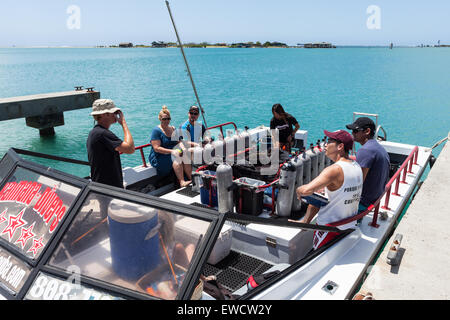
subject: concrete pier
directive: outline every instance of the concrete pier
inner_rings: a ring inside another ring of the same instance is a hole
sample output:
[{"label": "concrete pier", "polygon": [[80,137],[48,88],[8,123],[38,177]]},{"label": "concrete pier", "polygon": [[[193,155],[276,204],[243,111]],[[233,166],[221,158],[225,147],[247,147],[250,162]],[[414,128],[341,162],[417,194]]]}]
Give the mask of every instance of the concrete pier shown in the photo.
[{"label": "concrete pier", "polygon": [[26,125],[40,130],[40,134],[46,135],[50,134],[54,134],[54,127],[64,125],[64,119],[63,112],[73,110],[84,108],[90,108],[95,100],[100,98],[100,92],[93,91],[92,88],[86,89],[80,89],[83,87],[78,87],[73,91],[61,92],[23,96],[18,97],[4,98],[0,99],[0,121],[22,118],[26,118]]},{"label": "concrete pier", "polygon": [[[364,282],[359,292],[364,293],[371,292],[375,300],[443,300],[450,299],[450,278],[448,273],[450,262],[450,248],[449,244],[450,236],[450,145],[448,141],[443,148],[434,165],[398,226]],[[394,238],[398,235],[402,235],[402,239],[396,251],[399,264],[395,265],[386,263],[390,250],[392,255],[394,244]]]}]

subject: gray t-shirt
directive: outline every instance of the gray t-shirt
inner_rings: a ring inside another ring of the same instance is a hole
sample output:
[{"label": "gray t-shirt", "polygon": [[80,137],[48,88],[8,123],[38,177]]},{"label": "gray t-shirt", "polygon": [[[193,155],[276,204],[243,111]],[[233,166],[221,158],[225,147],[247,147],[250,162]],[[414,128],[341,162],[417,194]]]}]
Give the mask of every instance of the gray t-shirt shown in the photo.
[{"label": "gray t-shirt", "polygon": [[389,177],[389,167],[390,161],[389,156],[385,149],[374,139],[370,139],[356,152],[356,160],[361,167],[362,168],[369,168],[369,171],[364,182],[360,203],[367,207],[378,199],[384,191],[385,185],[387,184]]}]

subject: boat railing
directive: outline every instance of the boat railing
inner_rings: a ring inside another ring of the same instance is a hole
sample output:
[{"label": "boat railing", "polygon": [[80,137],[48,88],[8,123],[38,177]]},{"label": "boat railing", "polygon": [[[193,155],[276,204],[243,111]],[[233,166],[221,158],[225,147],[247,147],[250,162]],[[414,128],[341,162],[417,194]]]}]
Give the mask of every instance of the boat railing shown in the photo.
[{"label": "boat railing", "polygon": [[[380,208],[387,210],[391,210],[389,207],[390,195],[400,196],[399,191],[399,187],[400,183],[406,184],[406,177],[407,173],[413,173],[412,168],[412,164],[417,165],[419,147],[415,146],[409,155],[402,164],[386,185],[383,194],[373,203],[364,211],[356,215],[346,219],[329,224],[331,226],[335,227],[349,223],[353,221],[358,220],[362,218],[374,210],[373,220],[368,224],[373,227],[378,228],[379,226],[377,223],[379,212],[380,204],[384,195],[385,197],[384,205]],[[395,191],[391,193],[394,182],[395,182],[394,190]]]},{"label": "boat railing", "polygon": [[142,165],[143,167],[147,167],[147,166],[144,153],[144,148],[151,146],[151,143],[143,145],[136,147],[135,146],[135,151],[138,150],[140,151],[140,153],[142,161]]},{"label": "boat railing", "polygon": [[209,127],[205,130],[209,130],[219,128],[221,133],[222,137],[224,137],[223,128],[225,126],[229,125],[233,125],[235,130],[235,133],[239,132],[238,131],[236,124],[233,122],[228,122],[224,123],[210,127]]},{"label": "boat railing", "polygon": [[[380,125],[379,124],[377,128],[374,136],[379,140],[386,141],[387,139],[387,134],[384,128]],[[380,137],[379,134],[379,133],[381,130],[384,134],[385,135]]]}]

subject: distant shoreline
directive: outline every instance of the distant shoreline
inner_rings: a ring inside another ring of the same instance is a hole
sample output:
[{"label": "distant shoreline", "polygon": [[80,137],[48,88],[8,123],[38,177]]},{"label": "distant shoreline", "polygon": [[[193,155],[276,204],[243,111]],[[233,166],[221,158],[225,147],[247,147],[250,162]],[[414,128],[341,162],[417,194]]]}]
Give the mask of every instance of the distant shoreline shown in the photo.
[{"label": "distant shoreline", "polygon": [[[103,49],[137,49],[141,48],[152,49],[175,49],[180,47],[178,46],[159,47],[145,46],[137,46],[129,47],[125,48],[117,46],[0,46],[0,49],[92,49],[96,48]],[[330,48],[305,48],[302,46],[289,46],[279,47],[275,46],[261,47],[244,47],[220,46],[191,46],[183,45],[184,48],[212,48],[247,49],[275,49],[273,48],[282,49],[332,49]],[[333,48],[389,48],[389,45],[337,45]],[[450,45],[431,46],[409,45],[400,45],[392,47],[395,48],[450,48]]]}]

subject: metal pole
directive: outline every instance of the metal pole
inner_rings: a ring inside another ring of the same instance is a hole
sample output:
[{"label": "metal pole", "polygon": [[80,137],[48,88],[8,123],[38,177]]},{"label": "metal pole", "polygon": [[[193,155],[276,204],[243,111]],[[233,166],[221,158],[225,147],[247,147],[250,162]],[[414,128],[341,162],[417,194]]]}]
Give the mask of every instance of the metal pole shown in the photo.
[{"label": "metal pole", "polygon": [[173,25],[178,42],[182,53],[183,57],[190,79],[196,98],[199,107],[201,112],[205,127],[207,127],[206,121],[204,113],[205,113],[204,110],[201,105],[197,92],[192,76],[190,70],[184,51],[180,38],[178,34],[172,14],[170,9],[169,2],[166,0],[165,2]]}]

